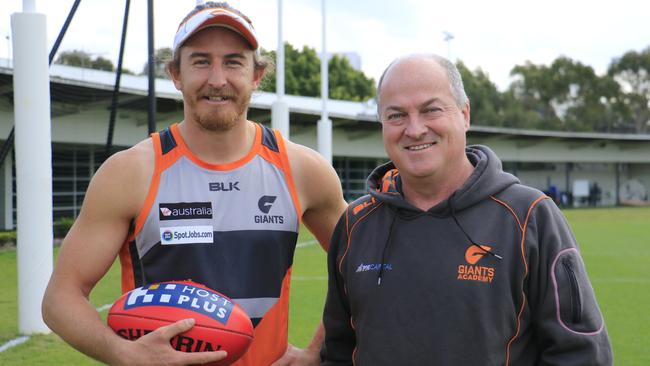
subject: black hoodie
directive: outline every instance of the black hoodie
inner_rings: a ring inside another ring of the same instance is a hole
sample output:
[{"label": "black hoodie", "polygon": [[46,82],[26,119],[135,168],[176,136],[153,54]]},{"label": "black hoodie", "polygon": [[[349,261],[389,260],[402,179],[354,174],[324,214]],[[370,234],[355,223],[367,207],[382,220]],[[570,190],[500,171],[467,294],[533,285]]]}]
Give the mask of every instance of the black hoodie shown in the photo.
[{"label": "black hoodie", "polygon": [[564,217],[552,201],[540,191],[524,186],[513,176],[502,171],[501,162],[491,150],[483,146],[469,146],[465,152],[475,168],[468,180],[446,200],[426,211],[418,209],[402,198],[400,174],[391,162],[376,168],[368,179],[369,194],[350,204],[335,229],[328,254],[329,285],[324,317],[326,336],[322,353],[324,365],[483,365],[612,365],[611,348],[605,327],[573,235]]}]

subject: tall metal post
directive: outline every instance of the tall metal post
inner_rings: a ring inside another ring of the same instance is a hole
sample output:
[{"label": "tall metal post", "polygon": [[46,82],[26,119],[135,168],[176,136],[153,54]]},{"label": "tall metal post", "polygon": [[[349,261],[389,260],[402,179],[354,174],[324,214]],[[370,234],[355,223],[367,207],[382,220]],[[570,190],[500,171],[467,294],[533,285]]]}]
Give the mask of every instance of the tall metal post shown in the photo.
[{"label": "tall metal post", "polygon": [[290,120],[288,104],[284,99],[285,89],[285,59],[283,35],[283,7],[282,0],[278,0],[278,41],[276,55],[276,99],[272,105],[272,127],[278,129],[285,138],[289,139],[290,131]]},{"label": "tall metal post", "polygon": [[321,118],[318,122],[317,127],[317,133],[318,151],[331,165],[332,161],[332,121],[329,119],[327,107],[328,97],[328,60],[326,46],[326,0],[321,0],[322,6],[322,42],[321,65],[321,91],[322,107]]},{"label": "tall metal post", "polygon": [[34,0],[24,0],[23,5],[23,12],[12,14],[11,19],[14,61],[14,93],[15,139],[17,206],[17,256],[18,278],[18,314],[19,332],[25,334],[50,332],[41,317],[41,304],[44,292],[53,268],[52,184],[50,94],[46,23],[46,16],[35,12]]},{"label": "tall metal post", "polygon": [[155,64],[154,57],[155,53],[154,46],[154,33],[153,0],[148,0],[148,135],[156,131],[156,106],[155,83]]}]

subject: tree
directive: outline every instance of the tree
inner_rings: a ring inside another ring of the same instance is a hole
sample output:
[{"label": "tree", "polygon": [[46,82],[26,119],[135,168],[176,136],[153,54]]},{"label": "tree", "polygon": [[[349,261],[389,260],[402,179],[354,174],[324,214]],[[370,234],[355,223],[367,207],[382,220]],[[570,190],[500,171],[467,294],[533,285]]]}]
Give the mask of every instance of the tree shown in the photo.
[{"label": "tree", "polygon": [[112,62],[109,60],[100,56],[93,60],[91,61],[90,68],[95,69],[107,71],[114,71],[114,67]]},{"label": "tree", "polygon": [[74,50],[70,51],[62,51],[55,61],[56,64],[60,64],[64,65],[80,67],[89,68],[92,66],[93,61],[91,57],[87,52],[79,50]]},{"label": "tree", "polygon": [[[172,60],[172,49],[168,47],[160,48],[154,51],[154,63],[155,67],[154,70],[154,74],[156,78],[170,79],[170,77],[167,73],[165,68],[167,61]],[[142,70],[141,75],[148,75],[148,63],[145,63]]]},{"label": "tree", "polygon": [[466,93],[470,101],[472,122],[478,125],[495,126],[502,126],[504,122],[503,118],[504,102],[504,97],[499,91],[494,83],[490,80],[488,75],[479,68],[472,72],[462,61],[458,61],[456,65],[461,75]]},{"label": "tree", "polygon": [[[62,51],[54,62],[55,64],[59,64],[71,66],[101,70],[106,71],[115,71],[115,67],[112,61],[99,55],[94,60],[89,53],[81,50],[73,50],[71,51]],[[125,74],[133,75],[133,72],[125,68],[121,71]]]},{"label": "tree", "polygon": [[551,66],[528,64],[515,66],[510,74],[518,78],[510,87],[511,96],[520,102],[525,108],[538,114],[539,118],[534,118],[528,113],[526,125],[542,129],[558,129],[574,131],[598,131],[609,132],[613,130],[615,125],[619,87],[610,76],[598,77],[592,67],[562,56],[553,61]]},{"label": "tree", "polygon": [[650,46],[641,52],[629,51],[619,58],[615,58],[612,62],[608,70],[608,75],[615,79],[621,86],[624,91],[621,97],[621,111],[631,122],[630,128],[637,133],[647,133],[650,129]]},{"label": "tree", "polygon": [[[285,42],[285,90],[286,94],[316,97],[320,97],[320,59],[314,49],[304,46],[300,52],[290,44]],[[364,101],[374,97],[376,93],[374,80],[365,76],[362,72],[354,69],[345,57],[334,55],[328,63],[329,98],[357,101]],[[275,92],[276,76],[273,72],[260,87],[262,91]],[[263,51],[264,54],[276,61],[276,51]]]}]

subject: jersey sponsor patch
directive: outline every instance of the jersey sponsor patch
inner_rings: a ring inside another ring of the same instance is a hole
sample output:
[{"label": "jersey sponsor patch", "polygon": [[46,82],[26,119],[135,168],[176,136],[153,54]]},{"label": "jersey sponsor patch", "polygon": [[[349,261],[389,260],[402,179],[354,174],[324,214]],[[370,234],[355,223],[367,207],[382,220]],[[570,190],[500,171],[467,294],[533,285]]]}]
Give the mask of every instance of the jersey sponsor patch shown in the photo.
[{"label": "jersey sponsor patch", "polygon": [[213,226],[209,225],[210,226],[186,226],[164,227],[160,228],[161,245],[191,244],[202,243],[213,243],[213,237],[214,235]]},{"label": "jersey sponsor patch", "polygon": [[212,219],[212,202],[182,202],[178,203],[159,203],[159,220],[163,221],[172,220],[195,219]]},{"label": "jersey sponsor patch", "polygon": [[124,310],[147,306],[162,306],[180,308],[203,314],[224,324],[226,324],[235,305],[228,299],[215,292],[189,285],[184,285],[169,283],[163,283],[146,286],[133,290],[127,299],[124,305]]}]

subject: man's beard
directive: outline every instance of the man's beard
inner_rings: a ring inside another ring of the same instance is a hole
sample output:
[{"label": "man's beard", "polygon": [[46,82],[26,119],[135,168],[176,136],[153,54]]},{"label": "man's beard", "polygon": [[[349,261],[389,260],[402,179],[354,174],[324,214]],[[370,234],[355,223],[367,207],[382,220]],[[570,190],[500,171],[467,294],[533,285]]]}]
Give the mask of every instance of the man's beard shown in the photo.
[{"label": "man's beard", "polygon": [[251,91],[246,95],[238,95],[232,92],[211,93],[223,96],[227,96],[235,106],[234,111],[231,108],[225,109],[216,108],[212,109],[199,111],[197,108],[193,108],[193,119],[198,122],[203,129],[210,131],[218,132],[227,131],[234,127],[238,122],[246,119],[247,111],[251,99],[252,91]]}]

